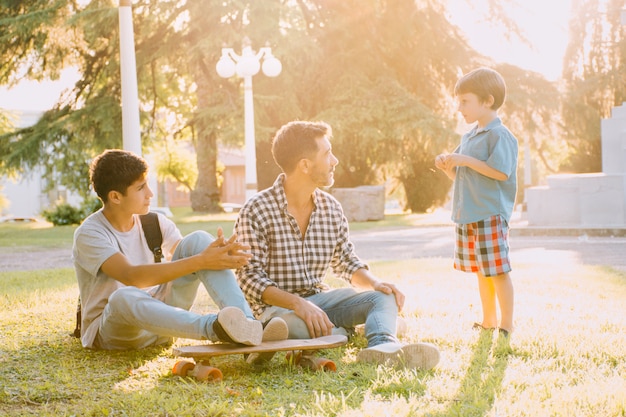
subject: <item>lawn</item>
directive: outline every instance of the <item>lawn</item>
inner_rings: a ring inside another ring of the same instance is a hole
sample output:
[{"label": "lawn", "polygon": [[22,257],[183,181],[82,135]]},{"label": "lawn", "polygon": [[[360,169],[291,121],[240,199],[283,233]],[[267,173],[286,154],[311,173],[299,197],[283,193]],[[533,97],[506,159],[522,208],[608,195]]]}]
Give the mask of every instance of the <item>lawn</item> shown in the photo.
[{"label": "lawn", "polygon": [[[265,368],[256,369],[245,363],[241,357],[220,357],[213,362],[225,373],[222,383],[201,383],[172,375],[171,369],[176,360],[170,346],[131,352],[85,351],[69,334],[73,328],[77,288],[72,269],[0,273],[0,415],[19,416],[425,416],[568,416],[585,417],[626,416],[626,316],[623,309],[626,296],[626,274],[607,268],[530,257],[515,265],[513,276],[516,292],[516,328],[509,345],[489,332],[475,332],[470,325],[481,315],[475,278],[451,270],[450,259],[430,258],[370,264],[376,274],[398,283],[410,297],[403,315],[409,327],[404,342],[427,341],[439,346],[443,355],[438,367],[428,372],[356,364],[355,354],[366,341],[357,335],[345,347],[324,352],[338,364],[337,373],[318,373],[288,366],[281,353]],[[194,309],[203,312],[216,311],[205,292],[201,291]],[[177,340],[176,345],[197,343],[189,340]],[[342,284],[330,276],[329,281],[334,287]]]}]

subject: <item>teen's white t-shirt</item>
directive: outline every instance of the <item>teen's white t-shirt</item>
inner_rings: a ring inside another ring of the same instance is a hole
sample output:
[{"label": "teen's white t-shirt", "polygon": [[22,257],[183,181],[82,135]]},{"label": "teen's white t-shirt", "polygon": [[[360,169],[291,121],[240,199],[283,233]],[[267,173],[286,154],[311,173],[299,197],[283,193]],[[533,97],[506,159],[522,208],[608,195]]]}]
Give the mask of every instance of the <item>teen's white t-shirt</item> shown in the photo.
[{"label": "teen's white t-shirt", "polygon": [[[131,264],[138,265],[154,263],[154,257],[147,244],[140,221],[139,215],[135,215],[133,228],[127,232],[122,232],[115,230],[100,210],[87,217],[74,233],[73,260],[79,287],[82,306],[82,331],[81,342],[84,347],[92,347],[99,327],[102,313],[110,295],[117,289],[125,285],[103,273],[100,268],[105,261],[118,252],[123,253]],[[162,249],[167,261],[175,245],[182,239],[182,235],[174,223],[162,214],[158,214],[158,219],[163,239]]]}]

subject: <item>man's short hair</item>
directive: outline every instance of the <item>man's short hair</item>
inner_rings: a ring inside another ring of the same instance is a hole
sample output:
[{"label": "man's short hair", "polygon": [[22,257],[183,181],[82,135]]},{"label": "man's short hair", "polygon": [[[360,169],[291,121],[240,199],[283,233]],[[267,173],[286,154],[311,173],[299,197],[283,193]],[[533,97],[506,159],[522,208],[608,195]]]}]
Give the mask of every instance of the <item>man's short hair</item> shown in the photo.
[{"label": "man's short hair", "polygon": [[506,85],[502,76],[495,70],[483,67],[474,70],[461,77],[456,83],[454,91],[455,96],[471,93],[475,94],[482,103],[488,100],[489,96],[493,96],[494,102],[491,107],[492,110],[498,110],[504,102],[506,93]]},{"label": "man's short hair", "polygon": [[146,161],[142,158],[129,151],[113,149],[115,150],[106,150],[95,158],[90,165],[90,181],[94,190],[103,203],[107,203],[109,191],[116,191],[125,195],[129,186],[146,175],[148,168]]},{"label": "man's short hair", "polygon": [[289,173],[293,171],[301,159],[308,158],[315,154],[318,150],[316,139],[325,136],[330,139],[332,136],[332,129],[326,122],[293,121],[282,126],[277,132],[272,141],[272,152],[274,159],[277,164],[285,173]]}]

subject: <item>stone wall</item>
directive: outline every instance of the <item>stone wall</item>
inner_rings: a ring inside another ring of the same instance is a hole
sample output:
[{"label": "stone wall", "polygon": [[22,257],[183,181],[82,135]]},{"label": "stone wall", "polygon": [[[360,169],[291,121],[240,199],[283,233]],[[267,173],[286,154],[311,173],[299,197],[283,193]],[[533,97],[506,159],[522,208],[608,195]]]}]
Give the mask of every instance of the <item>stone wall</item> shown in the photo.
[{"label": "stone wall", "polygon": [[385,201],[385,191],[384,186],[361,186],[352,188],[332,188],[330,192],[342,205],[343,209],[348,221],[367,221],[380,220],[384,219]]},{"label": "stone wall", "polygon": [[611,118],[601,121],[602,158],[603,172],[597,173],[552,175],[547,177],[547,186],[533,187],[526,190],[528,226],[558,226],[605,227],[626,227],[626,103],[613,109]]}]

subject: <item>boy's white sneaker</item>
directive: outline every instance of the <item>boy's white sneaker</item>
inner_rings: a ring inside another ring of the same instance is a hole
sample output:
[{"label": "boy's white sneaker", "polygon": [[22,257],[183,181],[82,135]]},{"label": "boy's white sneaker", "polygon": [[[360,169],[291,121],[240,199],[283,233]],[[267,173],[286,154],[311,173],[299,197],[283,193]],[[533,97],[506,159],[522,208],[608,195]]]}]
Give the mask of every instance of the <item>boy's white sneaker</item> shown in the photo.
[{"label": "boy's white sneaker", "polygon": [[357,362],[382,364],[392,366],[400,366],[408,368],[415,368],[423,370],[429,370],[435,367],[438,363],[440,359],[440,355],[439,351],[434,345],[427,343],[420,343],[405,345],[393,342],[389,342],[364,349],[357,354]]},{"label": "boy's white sneaker", "polygon": [[236,307],[229,306],[224,308],[218,313],[217,318],[213,324],[213,330],[222,342],[235,343],[246,345],[255,346],[261,343],[263,335],[263,326],[259,321],[246,317],[243,311]]}]

